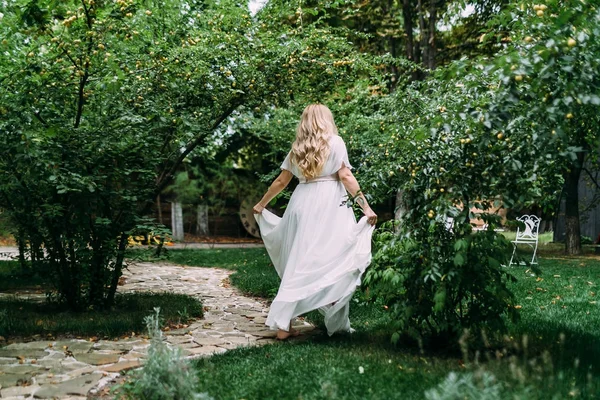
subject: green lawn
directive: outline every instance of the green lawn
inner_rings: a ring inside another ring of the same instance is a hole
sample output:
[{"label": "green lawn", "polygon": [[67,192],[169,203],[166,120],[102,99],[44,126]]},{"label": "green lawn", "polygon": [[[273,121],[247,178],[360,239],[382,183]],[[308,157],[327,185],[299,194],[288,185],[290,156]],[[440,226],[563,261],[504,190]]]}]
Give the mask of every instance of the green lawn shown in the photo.
[{"label": "green lawn", "polygon": [[[477,378],[484,371],[492,373],[502,385],[500,398],[545,399],[579,398],[592,399],[600,395],[600,310],[595,302],[597,286],[600,282],[600,260],[592,257],[571,259],[547,256],[540,261],[541,276],[524,267],[510,267],[519,280],[513,286],[521,307],[521,321],[511,326],[504,345],[495,353],[479,354],[479,363],[451,351],[422,352],[411,346],[392,346],[389,341],[390,333],[386,327],[387,315],[381,305],[364,303],[359,292],[351,305],[351,320],[356,331],[353,335],[337,335],[331,338],[323,334],[310,339],[247,349],[238,349],[209,359],[197,361],[195,365],[201,378],[200,391],[209,393],[217,399],[329,399],[422,399],[426,390],[440,384],[451,370],[461,373],[474,372]],[[236,270],[231,281],[248,294],[272,298],[277,290],[278,279],[263,249],[228,250],[201,250],[169,251],[169,261],[194,266],[210,266],[214,259],[217,266]],[[475,379],[475,385],[483,392],[483,383]],[[310,318],[318,324],[319,318],[311,313]],[[447,398],[481,398],[460,396]]]}]

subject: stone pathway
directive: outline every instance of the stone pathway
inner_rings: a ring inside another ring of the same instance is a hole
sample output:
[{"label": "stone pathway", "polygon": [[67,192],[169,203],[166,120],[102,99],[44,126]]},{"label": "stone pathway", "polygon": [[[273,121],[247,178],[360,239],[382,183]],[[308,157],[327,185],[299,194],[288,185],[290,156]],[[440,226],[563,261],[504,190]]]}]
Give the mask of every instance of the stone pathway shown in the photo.
[{"label": "stone pathway", "polygon": [[[84,400],[89,393],[95,393],[115,380],[124,371],[142,365],[149,343],[147,339],[134,336],[129,338],[115,341],[101,340],[95,342],[78,339],[52,340],[13,344],[0,348],[0,396],[1,400],[54,399]],[[206,311],[203,319],[191,324],[185,328],[165,332],[166,341],[172,345],[180,347],[184,355],[189,358],[208,356],[242,346],[260,345],[274,342],[275,331],[268,330],[264,324],[269,309],[264,302],[244,296],[228,284],[228,277],[233,272],[221,269],[209,268],[184,267],[165,264],[138,263],[129,267],[125,274],[126,283],[119,288],[120,292],[163,291],[193,295],[201,299]],[[293,323],[297,330],[312,331],[314,326],[299,320]]]}]

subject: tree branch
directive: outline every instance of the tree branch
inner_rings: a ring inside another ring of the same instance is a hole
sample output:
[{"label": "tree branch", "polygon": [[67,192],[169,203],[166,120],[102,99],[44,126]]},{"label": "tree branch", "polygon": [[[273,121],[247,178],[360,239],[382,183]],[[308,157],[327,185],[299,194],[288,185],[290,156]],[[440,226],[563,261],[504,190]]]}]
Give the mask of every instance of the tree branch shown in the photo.
[{"label": "tree branch", "polygon": [[[84,75],[81,77],[79,85],[78,94],[77,109],[74,127],[78,128],[80,125],[83,112],[83,107],[85,103],[85,87],[88,81],[90,75],[89,70],[90,64],[89,60],[85,62],[84,69]],[[85,5],[85,1],[81,0],[85,11],[88,28],[91,29],[92,27],[91,17],[89,11]],[[88,58],[92,53],[93,47],[93,39],[89,35],[88,40],[87,54]]]},{"label": "tree branch", "polygon": [[83,6],[86,17],[86,22],[88,26],[89,29],[93,28],[92,27],[92,21],[90,13],[91,7],[88,9],[85,3],[85,0],[81,0],[82,6]]},{"label": "tree branch", "polygon": [[48,125],[44,118],[41,115],[39,111],[36,111],[33,113],[36,118],[41,122],[44,127],[48,127]]},{"label": "tree branch", "polygon": [[583,172],[584,170],[588,175],[589,177],[598,189],[600,189],[600,185],[597,180],[593,177],[591,173],[587,168],[583,168]]},{"label": "tree branch", "polygon": [[[183,151],[170,167],[165,167],[158,177],[154,195],[159,195],[167,185],[169,179],[183,161],[202,141],[206,137],[203,135],[198,135],[192,142],[187,145]],[[241,97],[231,102],[233,103],[219,116],[208,130],[211,132],[215,130],[238,106],[242,104]]]}]

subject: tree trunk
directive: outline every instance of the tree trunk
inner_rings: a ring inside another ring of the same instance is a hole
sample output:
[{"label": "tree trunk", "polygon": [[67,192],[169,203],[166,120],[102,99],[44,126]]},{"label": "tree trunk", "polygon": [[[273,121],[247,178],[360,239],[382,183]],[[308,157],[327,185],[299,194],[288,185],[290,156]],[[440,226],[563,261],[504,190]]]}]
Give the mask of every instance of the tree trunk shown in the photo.
[{"label": "tree trunk", "polygon": [[172,230],[173,238],[178,241],[184,241],[183,218],[182,207],[181,203],[177,202],[171,202],[171,226]]},{"label": "tree trunk", "polygon": [[407,210],[406,211],[405,203],[403,198],[404,194],[403,190],[398,189],[396,193],[394,216],[396,224],[395,225],[395,229],[397,232],[400,228],[400,225],[405,214]]},{"label": "tree trunk", "polygon": [[109,288],[106,296],[105,303],[105,307],[110,307],[114,305],[114,301],[120,277],[122,276],[122,269],[125,256],[125,251],[127,247],[128,241],[128,234],[123,233],[119,239],[119,244],[116,256],[116,258]]},{"label": "tree trunk", "polygon": [[407,59],[414,61],[414,40],[413,31],[414,29],[413,24],[413,20],[412,5],[410,0],[403,0],[403,18],[405,34],[406,37],[405,52]]},{"label": "tree trunk", "polygon": [[[392,33],[389,38],[390,54],[391,52],[392,57],[397,58],[397,44],[396,40],[395,33]],[[392,82],[391,89],[393,90],[397,84],[397,81],[399,77],[399,72],[397,66],[392,64],[391,68],[392,74]],[[392,21],[396,21],[395,13],[394,0],[388,0],[388,8],[387,12],[388,12]]]},{"label": "tree trunk", "polygon": [[[579,187],[579,180],[582,168],[582,163],[581,162],[578,166],[572,165],[570,172],[566,173],[565,180],[565,250],[567,255],[576,255],[581,254],[582,250],[581,245],[580,222],[579,207],[579,195],[578,191]],[[582,161],[582,157],[577,157]]]},{"label": "tree trunk", "polygon": [[427,30],[425,22],[424,10],[422,0],[418,0],[417,5],[417,11],[419,20],[420,48],[421,52],[420,57],[424,66],[427,66],[428,62],[428,46],[427,41],[428,37],[427,34]]},{"label": "tree trunk", "polygon": [[197,205],[197,219],[196,234],[200,236],[209,236],[209,235],[208,208],[207,204]]},{"label": "tree trunk", "polygon": [[427,45],[428,49],[428,67],[431,71],[436,68],[436,44],[435,39],[437,16],[437,0],[430,0],[429,16],[429,20],[428,35],[429,37]]},{"label": "tree trunk", "polygon": [[163,220],[162,210],[161,199],[160,195],[161,194],[157,195],[156,199],[158,214],[158,222],[162,225],[164,225]]},{"label": "tree trunk", "polygon": [[18,256],[21,269],[25,271],[29,269],[27,263],[25,255],[26,252],[25,235],[22,230],[19,230],[18,234],[17,235],[17,240],[19,256]]}]

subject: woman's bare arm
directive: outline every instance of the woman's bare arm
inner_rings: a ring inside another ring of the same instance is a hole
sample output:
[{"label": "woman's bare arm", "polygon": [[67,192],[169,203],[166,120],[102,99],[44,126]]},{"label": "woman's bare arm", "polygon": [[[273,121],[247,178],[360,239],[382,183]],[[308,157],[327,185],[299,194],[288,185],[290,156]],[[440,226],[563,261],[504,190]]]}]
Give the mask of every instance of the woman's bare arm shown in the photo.
[{"label": "woman's bare arm", "polygon": [[263,211],[267,204],[283,190],[290,182],[293,176],[291,172],[287,170],[282,170],[279,176],[274,180],[265,194],[259,202],[254,206],[253,211],[254,213],[259,214]]},{"label": "woman's bare arm", "polygon": [[373,225],[377,222],[377,216],[374,212],[370,207],[365,197],[361,191],[359,184],[349,168],[344,166],[338,171],[338,175],[341,181],[348,192],[353,198],[356,197],[356,201],[362,209],[364,214],[368,217],[368,222]]}]

